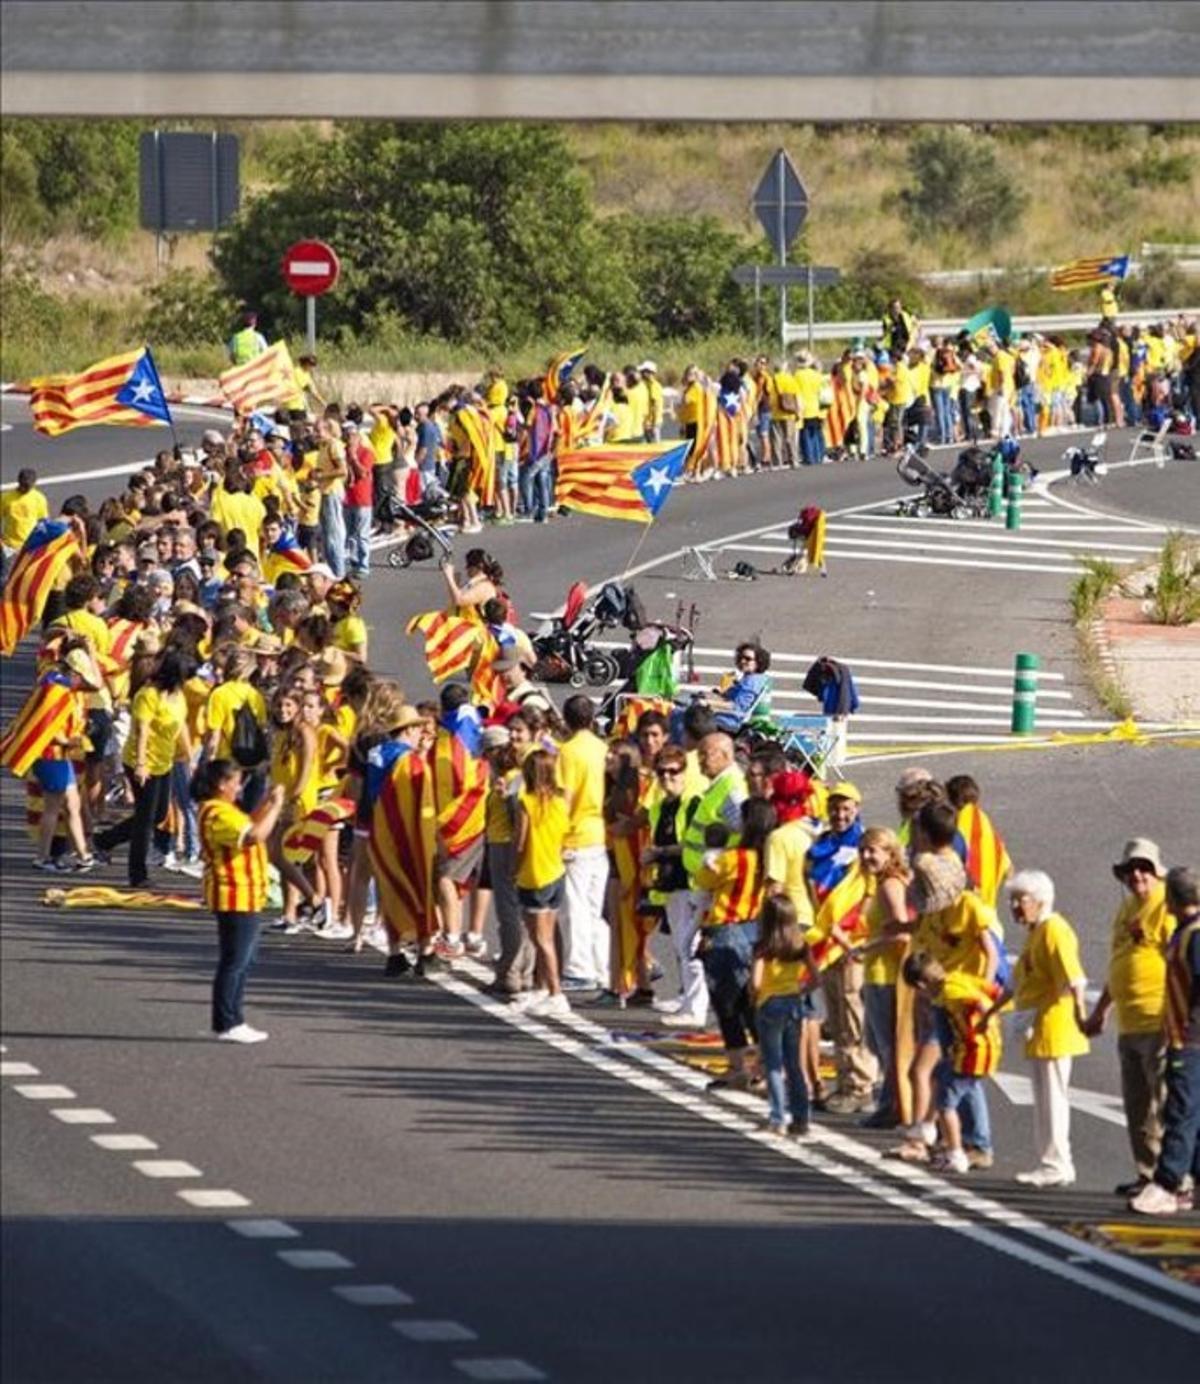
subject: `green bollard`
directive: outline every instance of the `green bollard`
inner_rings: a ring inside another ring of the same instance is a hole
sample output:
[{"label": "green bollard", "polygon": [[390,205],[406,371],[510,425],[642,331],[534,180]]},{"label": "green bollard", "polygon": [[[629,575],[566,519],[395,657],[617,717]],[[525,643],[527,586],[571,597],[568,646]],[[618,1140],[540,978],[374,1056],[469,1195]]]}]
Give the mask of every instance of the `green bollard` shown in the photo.
[{"label": "green bollard", "polygon": [[993,457],[988,502],[988,512],[989,518],[999,518],[1004,510],[1003,480],[1004,476],[1004,463],[998,454]]},{"label": "green bollard", "polygon": [[1006,530],[1015,531],[1021,529],[1021,511],[1023,479],[1019,472],[1014,471],[1009,474],[1009,491],[1006,518]]},{"label": "green bollard", "polygon": [[1011,726],[1012,734],[1027,734],[1034,732],[1036,715],[1037,673],[1039,662],[1037,655],[1028,653],[1017,653],[1015,663]]}]

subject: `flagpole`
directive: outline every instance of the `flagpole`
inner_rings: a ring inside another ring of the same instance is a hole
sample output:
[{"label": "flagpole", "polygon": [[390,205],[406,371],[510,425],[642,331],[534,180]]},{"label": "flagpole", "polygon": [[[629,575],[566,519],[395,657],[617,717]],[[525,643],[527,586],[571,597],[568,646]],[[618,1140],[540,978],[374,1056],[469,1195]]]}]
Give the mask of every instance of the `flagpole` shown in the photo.
[{"label": "flagpole", "polygon": [[654,522],[655,517],[651,516],[650,520],[643,526],[643,530],[633,549],[621,574],[621,580],[625,579],[629,574],[646,540]]}]

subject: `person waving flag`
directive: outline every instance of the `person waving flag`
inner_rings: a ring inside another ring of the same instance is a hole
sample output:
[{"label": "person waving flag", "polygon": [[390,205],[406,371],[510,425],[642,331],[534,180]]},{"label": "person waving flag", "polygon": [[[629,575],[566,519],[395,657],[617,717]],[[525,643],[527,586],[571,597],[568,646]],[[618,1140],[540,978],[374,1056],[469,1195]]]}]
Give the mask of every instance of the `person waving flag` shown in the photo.
[{"label": "person waving flag", "polygon": [[689,442],[593,447],[560,454],[557,500],[565,508],[593,515],[649,523],[658,515],[683,471],[689,450]]},{"label": "person waving flag", "polygon": [[31,396],[30,403],[35,430],[52,437],[79,427],[102,424],[128,426],[142,426],[163,423],[173,426],[169,408],[149,346],[105,359],[76,375],[59,374],[40,377],[30,382]]}]

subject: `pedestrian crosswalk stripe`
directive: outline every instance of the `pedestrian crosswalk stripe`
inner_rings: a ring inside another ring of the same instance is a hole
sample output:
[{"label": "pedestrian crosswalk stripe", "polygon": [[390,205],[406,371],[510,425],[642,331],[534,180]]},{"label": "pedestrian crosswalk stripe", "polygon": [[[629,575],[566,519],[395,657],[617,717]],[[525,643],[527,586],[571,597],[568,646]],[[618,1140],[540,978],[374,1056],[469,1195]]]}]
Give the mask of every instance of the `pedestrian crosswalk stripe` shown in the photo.
[{"label": "pedestrian crosswalk stripe", "polygon": [[[958,568],[1040,572],[1068,576],[1077,575],[1077,567],[1055,564],[1008,561],[993,561],[964,558],[940,558],[909,553],[883,552],[859,552],[835,546],[832,534],[826,544],[827,554],[832,557],[921,565],[932,565]],[[722,551],[759,553],[785,558],[791,555],[791,549],[763,545],[737,544],[726,548]]]},{"label": "pedestrian crosswalk stripe", "polygon": [[[886,526],[835,522],[828,530],[828,540],[848,534],[866,534],[888,545],[892,539],[922,540],[942,546],[939,538],[948,533],[956,533],[974,544],[993,545],[986,551],[994,551],[1004,547],[1022,550],[1043,545],[1054,545],[1061,549],[1079,549],[1090,552],[1100,546],[1106,551],[1134,554],[1158,554],[1161,544],[1131,544],[1057,536],[1058,530],[1041,530],[1030,533],[1023,528],[1018,534],[995,529],[974,531],[964,535],[955,525],[916,531],[900,523]],[[786,533],[773,533],[762,536],[768,541],[786,541]],[[1132,531],[1111,531],[1122,537],[1135,536]]]}]

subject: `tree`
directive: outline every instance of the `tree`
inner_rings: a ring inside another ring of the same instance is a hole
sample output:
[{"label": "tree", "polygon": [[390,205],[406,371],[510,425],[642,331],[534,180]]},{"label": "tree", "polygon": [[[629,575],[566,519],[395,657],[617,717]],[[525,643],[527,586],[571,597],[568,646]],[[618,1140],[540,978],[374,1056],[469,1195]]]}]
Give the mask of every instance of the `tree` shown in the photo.
[{"label": "tree", "polygon": [[913,183],[900,192],[900,205],[905,216],[918,232],[955,231],[981,247],[990,244],[1022,217],[1029,200],[1028,195],[999,160],[993,140],[958,125],[921,130],[911,141],[907,162]]},{"label": "tree", "polygon": [[24,210],[21,219],[30,233],[74,228],[89,236],[110,238],[134,228],[137,212],[138,123],[134,121],[15,120],[5,122],[3,149],[3,200],[16,196]]}]

